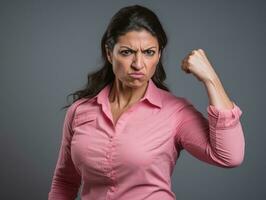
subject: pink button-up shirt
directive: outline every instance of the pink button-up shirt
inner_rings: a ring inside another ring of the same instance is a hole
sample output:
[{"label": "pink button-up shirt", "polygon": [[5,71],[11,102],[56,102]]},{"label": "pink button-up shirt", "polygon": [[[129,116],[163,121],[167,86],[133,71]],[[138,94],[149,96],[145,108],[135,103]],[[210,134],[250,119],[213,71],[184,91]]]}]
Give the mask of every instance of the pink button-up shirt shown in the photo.
[{"label": "pink button-up shirt", "polygon": [[243,162],[245,142],[240,119],[242,112],[238,106],[233,102],[234,107],[230,109],[218,109],[210,104],[207,108],[208,118],[207,120],[189,101],[182,97],[177,97],[169,92],[156,87],[155,83],[150,79],[144,96],[140,101],[132,106],[121,115],[116,125],[114,125],[108,98],[110,85],[105,86],[96,96],[90,99],[82,98],[72,104],[67,110],[63,127],[62,141],[58,159],[54,173],[48,200],[72,200],[76,198],[82,182],[81,200],[175,200],[175,195],[171,189],[171,176],[180,153],[184,149],[200,160],[219,167],[229,168],[238,166]]}]

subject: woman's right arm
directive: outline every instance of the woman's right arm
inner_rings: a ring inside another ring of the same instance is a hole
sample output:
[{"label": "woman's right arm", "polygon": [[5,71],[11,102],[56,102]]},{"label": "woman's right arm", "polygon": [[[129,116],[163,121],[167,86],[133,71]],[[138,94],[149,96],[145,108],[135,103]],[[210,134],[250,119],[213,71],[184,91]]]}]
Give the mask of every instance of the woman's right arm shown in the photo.
[{"label": "woman's right arm", "polygon": [[74,200],[77,196],[79,188],[81,184],[81,178],[74,165],[72,161],[71,154],[71,142],[73,134],[72,128],[71,123],[72,125],[73,114],[76,107],[72,104],[68,109],[65,116],[63,127],[63,131],[60,149],[58,158],[56,166],[54,172],[51,186],[50,191],[48,195],[48,200]]}]

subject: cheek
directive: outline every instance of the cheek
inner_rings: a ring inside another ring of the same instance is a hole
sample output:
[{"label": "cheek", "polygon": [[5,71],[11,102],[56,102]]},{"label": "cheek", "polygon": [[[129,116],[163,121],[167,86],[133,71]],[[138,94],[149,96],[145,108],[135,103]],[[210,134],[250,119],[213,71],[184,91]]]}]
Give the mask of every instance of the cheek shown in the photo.
[{"label": "cheek", "polygon": [[158,64],[158,60],[152,60],[154,61],[149,61],[149,65],[148,63],[149,68],[148,66],[149,72],[151,75],[155,72],[157,64]]},{"label": "cheek", "polygon": [[113,63],[113,70],[116,75],[123,75],[127,70],[128,72],[128,68],[130,67],[130,61],[125,59],[116,59]]}]

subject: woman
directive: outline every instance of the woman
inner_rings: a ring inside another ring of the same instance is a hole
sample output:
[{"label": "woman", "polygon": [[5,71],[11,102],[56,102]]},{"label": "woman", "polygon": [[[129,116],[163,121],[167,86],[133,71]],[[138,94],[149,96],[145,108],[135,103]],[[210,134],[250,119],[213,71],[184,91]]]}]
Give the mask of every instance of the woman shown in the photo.
[{"label": "woman", "polygon": [[63,129],[63,134],[59,157],[56,166],[49,195],[49,200],[56,200],[60,199],[69,200],[75,199],[82,182],[81,196],[83,200],[113,199],[118,200],[153,200],[157,199],[174,200],[176,195],[171,191],[171,175],[181,151],[185,149],[199,160],[219,167],[230,168],[239,166],[244,158],[244,137],[240,121],[242,112],[238,106],[228,98],[219,79],[205,53],[202,49],[193,50],[182,62],[182,69],[187,73],[193,74],[205,87],[209,96],[208,115],[208,120],[185,98],[174,96],[163,83],[166,77],[162,62],[163,51],[167,43],[167,37],[156,15],[151,10],[138,5],[121,8],[113,17],[102,38],[101,46],[104,65],[99,71],[89,74],[87,86],[82,90],[73,93],[74,102],[70,105],[66,113]]}]

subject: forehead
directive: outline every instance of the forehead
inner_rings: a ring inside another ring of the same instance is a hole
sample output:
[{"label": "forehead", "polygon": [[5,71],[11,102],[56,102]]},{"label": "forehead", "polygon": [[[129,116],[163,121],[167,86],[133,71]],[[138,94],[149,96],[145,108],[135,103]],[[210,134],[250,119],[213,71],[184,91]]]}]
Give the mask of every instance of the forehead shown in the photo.
[{"label": "forehead", "polygon": [[158,43],[157,38],[152,35],[151,34],[151,33],[145,30],[140,30],[142,31],[130,31],[123,35],[118,37],[117,45],[127,45],[132,47],[136,47],[137,48],[139,46],[144,47],[142,48],[148,47],[152,45],[154,46],[158,45]]}]

